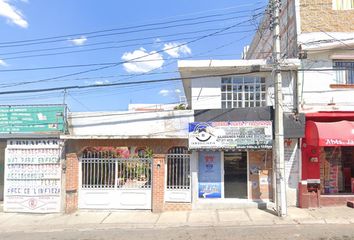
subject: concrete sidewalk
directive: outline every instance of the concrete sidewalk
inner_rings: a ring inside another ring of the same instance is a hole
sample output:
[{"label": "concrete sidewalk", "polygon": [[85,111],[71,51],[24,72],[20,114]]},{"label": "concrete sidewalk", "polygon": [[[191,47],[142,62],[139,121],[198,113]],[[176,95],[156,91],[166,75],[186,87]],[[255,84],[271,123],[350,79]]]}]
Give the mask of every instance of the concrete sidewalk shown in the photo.
[{"label": "concrete sidewalk", "polygon": [[270,210],[264,210],[252,208],[243,209],[221,210],[196,210],[185,212],[173,212],[153,213],[149,211],[82,211],[72,214],[30,214],[8,213],[0,213],[0,232],[26,231],[37,232],[59,231],[67,229],[81,229],[79,230],[92,229],[127,228],[159,228],[189,226],[193,227],[198,226],[235,226],[258,225],[266,225],[313,224],[354,224],[354,209],[346,207],[328,207],[330,208],[309,209],[289,208],[287,217],[283,218],[279,218]]}]

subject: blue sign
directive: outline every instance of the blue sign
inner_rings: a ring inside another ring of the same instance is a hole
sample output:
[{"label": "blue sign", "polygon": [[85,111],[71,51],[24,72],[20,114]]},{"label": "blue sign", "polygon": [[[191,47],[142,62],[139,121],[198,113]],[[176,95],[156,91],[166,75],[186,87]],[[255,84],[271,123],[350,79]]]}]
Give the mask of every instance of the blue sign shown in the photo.
[{"label": "blue sign", "polygon": [[199,152],[199,172],[198,176],[199,182],[199,198],[221,198],[221,152]]}]

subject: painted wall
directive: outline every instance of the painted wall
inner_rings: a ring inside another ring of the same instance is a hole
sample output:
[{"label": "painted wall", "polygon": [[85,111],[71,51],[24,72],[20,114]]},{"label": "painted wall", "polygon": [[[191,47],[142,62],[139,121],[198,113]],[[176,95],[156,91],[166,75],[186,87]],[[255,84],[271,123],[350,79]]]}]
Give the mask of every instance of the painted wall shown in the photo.
[{"label": "painted wall", "polygon": [[192,109],[220,109],[221,107],[221,78],[219,77],[205,77],[207,78],[192,79],[191,82],[191,89]]},{"label": "painted wall", "polygon": [[[215,78],[191,79],[192,97],[192,110],[210,109],[221,109],[221,77]],[[284,72],[283,75],[283,80],[282,84],[283,88],[283,110],[288,112],[292,111],[293,107],[293,95],[295,86],[291,74],[293,75],[296,73]],[[260,75],[266,77],[266,105],[270,106],[274,105],[274,86],[271,79],[270,74],[264,74]]]},{"label": "painted wall", "polygon": [[188,138],[188,123],[193,122],[194,118],[193,116],[194,112],[189,110],[182,110],[178,111],[165,111],[153,112],[149,111],[143,112],[136,112],[132,111],[122,112],[92,112],[88,113],[84,112],[80,113],[70,113],[68,117],[70,135],[78,137],[87,136],[109,136],[118,138]]},{"label": "painted wall", "polygon": [[300,158],[299,160],[300,154],[300,150],[298,147],[298,143],[297,139],[287,139],[285,140],[284,149],[285,171],[286,186],[287,198],[287,205],[290,206],[297,206],[298,204],[297,198],[298,194],[298,185],[300,178]]},{"label": "painted wall", "polygon": [[333,67],[333,61],[330,57],[334,54],[354,54],[354,51],[333,50],[331,51],[327,51],[309,54],[307,59],[303,59],[303,69],[309,69],[305,71],[299,71],[298,75],[299,83],[299,91],[300,111],[305,112],[328,111],[352,111],[354,106],[353,100],[354,92],[354,88],[337,88],[331,87],[331,84],[337,84],[337,75],[340,71],[330,71]]}]

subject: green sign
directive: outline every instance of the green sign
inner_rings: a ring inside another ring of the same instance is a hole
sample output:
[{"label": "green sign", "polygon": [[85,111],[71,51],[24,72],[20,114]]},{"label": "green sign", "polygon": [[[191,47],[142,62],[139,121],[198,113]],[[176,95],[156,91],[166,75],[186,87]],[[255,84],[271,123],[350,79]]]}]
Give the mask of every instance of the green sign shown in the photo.
[{"label": "green sign", "polygon": [[16,133],[55,133],[64,132],[65,128],[65,123],[64,119],[65,115],[65,105],[38,105],[36,106],[0,106],[0,133],[5,133],[9,134]]}]

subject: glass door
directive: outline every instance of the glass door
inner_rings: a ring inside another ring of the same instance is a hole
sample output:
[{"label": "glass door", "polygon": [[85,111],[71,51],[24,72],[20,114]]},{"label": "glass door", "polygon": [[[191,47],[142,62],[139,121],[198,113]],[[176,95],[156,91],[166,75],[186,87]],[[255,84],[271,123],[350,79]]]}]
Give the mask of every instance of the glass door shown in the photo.
[{"label": "glass door", "polygon": [[247,199],[247,152],[224,152],[224,194],[225,198],[238,198]]}]

